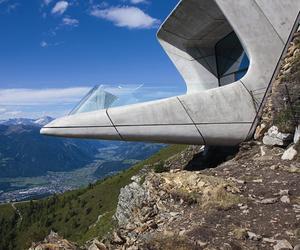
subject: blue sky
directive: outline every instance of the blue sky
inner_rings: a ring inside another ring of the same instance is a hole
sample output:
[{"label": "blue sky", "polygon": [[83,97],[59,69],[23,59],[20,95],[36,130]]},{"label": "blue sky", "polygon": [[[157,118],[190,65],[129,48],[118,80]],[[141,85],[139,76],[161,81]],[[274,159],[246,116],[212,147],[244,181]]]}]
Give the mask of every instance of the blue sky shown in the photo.
[{"label": "blue sky", "polygon": [[58,116],[63,115],[70,110],[91,87],[97,84],[104,84],[113,89],[121,85],[126,89],[142,84],[145,96],[151,95],[156,98],[185,92],[185,86],[181,77],[157,41],[155,35],[158,27],[176,5],[179,0],[116,0],[110,1],[82,0],[67,0],[63,1],[53,0],[0,0],[0,119],[4,119],[16,117],[37,117],[45,115]]}]

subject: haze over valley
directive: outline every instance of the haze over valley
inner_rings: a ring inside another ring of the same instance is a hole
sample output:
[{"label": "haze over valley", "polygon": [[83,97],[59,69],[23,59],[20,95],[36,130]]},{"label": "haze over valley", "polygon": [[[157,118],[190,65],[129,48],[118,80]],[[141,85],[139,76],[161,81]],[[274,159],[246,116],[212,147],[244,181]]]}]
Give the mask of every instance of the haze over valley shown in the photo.
[{"label": "haze over valley", "polygon": [[38,134],[41,127],[52,120],[51,116],[37,119],[18,118],[0,121],[0,202],[6,202],[19,200],[39,198],[55,193],[59,193],[76,188],[87,185],[105,177],[123,170],[148,157],[164,146],[160,144],[135,143],[112,141],[84,140],[48,137]]}]

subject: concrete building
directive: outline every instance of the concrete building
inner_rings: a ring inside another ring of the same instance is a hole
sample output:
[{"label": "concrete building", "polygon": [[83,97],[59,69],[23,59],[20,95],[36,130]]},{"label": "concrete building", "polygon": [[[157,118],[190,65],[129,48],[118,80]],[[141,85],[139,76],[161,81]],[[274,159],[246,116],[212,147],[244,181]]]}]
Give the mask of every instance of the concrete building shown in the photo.
[{"label": "concrete building", "polygon": [[300,0],[182,0],[176,7],[159,29],[157,36],[160,43],[185,80],[187,87],[187,94],[165,99],[113,108],[109,108],[110,100],[114,98],[107,93],[94,95],[95,90],[87,96],[81,104],[92,102],[97,102],[97,96],[101,96],[109,101],[101,101],[102,105],[94,105],[90,108],[83,108],[84,112],[74,112],[70,115],[56,120],[47,125],[41,130],[41,134],[71,137],[134,141],[149,141],[167,143],[202,144],[213,145],[235,145],[252,137],[258,119],[264,102],[264,98],[277,69],[281,57],[290,39],[290,35],[299,25]]}]

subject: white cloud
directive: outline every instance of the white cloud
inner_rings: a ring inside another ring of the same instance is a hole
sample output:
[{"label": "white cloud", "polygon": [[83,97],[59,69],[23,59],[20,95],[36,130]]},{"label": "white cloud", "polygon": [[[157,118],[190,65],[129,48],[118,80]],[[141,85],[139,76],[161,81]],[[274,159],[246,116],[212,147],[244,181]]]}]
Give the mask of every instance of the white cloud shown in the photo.
[{"label": "white cloud", "polygon": [[48,43],[46,41],[42,41],[40,44],[41,47],[44,48],[48,46]]},{"label": "white cloud", "polygon": [[[90,87],[76,87],[72,88],[63,88],[41,89],[0,89],[0,120],[12,118],[36,118],[44,116],[59,117],[68,114],[90,89]],[[133,85],[115,86],[105,85],[104,89],[119,97],[115,104],[118,106],[164,98],[182,94],[182,92],[173,87],[164,87],[160,86],[154,87],[147,87],[140,85]]]},{"label": "white cloud", "polygon": [[7,109],[5,108],[0,107],[0,113],[3,113],[7,111]]},{"label": "white cloud", "polygon": [[131,3],[134,4],[147,3],[149,2],[145,0],[130,0]]},{"label": "white cloud", "polygon": [[123,6],[125,7],[111,7],[106,9],[102,9],[96,8],[92,10],[90,14],[93,16],[107,20],[113,22],[116,26],[121,27],[126,27],[131,29],[135,28],[136,29],[140,29],[147,28],[145,29],[153,28],[158,26],[160,22],[161,21],[150,16],[137,7]]},{"label": "white cloud", "polygon": [[40,44],[41,47],[44,48],[51,47],[55,47],[63,44],[64,42],[63,41],[59,42],[55,42],[51,43],[44,41],[43,40]]},{"label": "white cloud", "polygon": [[0,0],[0,5],[4,4],[5,8],[5,12],[9,14],[10,13],[16,10],[17,10],[17,8],[21,6],[21,4],[17,2],[13,2],[8,0]]},{"label": "white cloud", "polygon": [[17,106],[28,105],[41,105],[45,104],[49,105],[53,104],[54,105],[62,103],[73,103],[79,101],[82,97],[90,88],[86,87],[76,87],[74,88],[63,88],[41,89],[0,89],[0,105],[4,106],[7,105],[13,105]]},{"label": "white cloud", "polygon": [[150,3],[149,0],[122,0],[122,2],[130,2],[132,4],[149,4]]},{"label": "white cloud", "polygon": [[48,110],[44,111],[41,109],[37,111],[28,109],[29,110],[19,110],[17,109],[21,107],[10,107],[11,111],[3,112],[5,113],[0,113],[0,120],[6,120],[14,118],[30,118],[35,119],[47,116],[54,117],[59,117],[67,115],[70,111],[70,107],[69,109],[65,107],[63,108],[65,109],[59,109],[59,107],[56,108],[56,111],[50,111]]},{"label": "white cloud", "polygon": [[[27,89],[23,88],[11,89],[0,89],[0,113],[5,107],[10,105],[15,106],[25,106],[32,105],[30,106],[46,105],[73,104],[79,101],[91,88],[89,87],[74,87],[72,88],[60,88],[38,89]],[[143,101],[147,100],[151,95],[153,100],[154,99],[180,94],[178,89],[170,87],[149,87],[141,85],[131,85],[117,86],[103,85],[104,90],[109,92],[120,97],[125,95],[132,94],[137,94],[142,102]],[[148,98],[143,98],[146,96]]]},{"label": "white cloud", "polygon": [[63,17],[62,23],[64,26],[68,26],[77,27],[79,25],[79,21],[76,19],[74,19],[69,17],[65,17],[64,19]]},{"label": "white cloud", "polygon": [[9,111],[7,112],[6,112],[2,115],[5,116],[3,115],[10,117],[8,118],[13,118],[20,117],[20,115],[24,112],[20,111]]},{"label": "white cloud", "polygon": [[66,1],[60,1],[56,3],[51,12],[53,14],[58,14],[60,15],[64,13],[67,9],[69,5],[70,4]]},{"label": "white cloud", "polygon": [[49,5],[52,1],[53,0],[43,0],[44,5]]}]

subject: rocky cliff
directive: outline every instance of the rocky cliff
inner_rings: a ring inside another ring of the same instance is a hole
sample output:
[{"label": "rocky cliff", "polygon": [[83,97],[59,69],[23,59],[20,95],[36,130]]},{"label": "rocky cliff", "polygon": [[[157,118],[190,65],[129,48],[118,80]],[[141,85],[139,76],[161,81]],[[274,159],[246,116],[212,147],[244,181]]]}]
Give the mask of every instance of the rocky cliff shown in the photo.
[{"label": "rocky cliff", "polygon": [[144,178],[142,174],[133,178],[133,182],[121,190],[116,216],[119,226],[107,240],[108,248],[117,250],[121,247],[125,249],[274,249],[284,249],[278,247],[283,244],[290,249],[300,243],[300,184],[300,164],[296,161],[282,160],[283,148],[265,146],[260,142],[252,142],[241,145],[239,153],[231,160],[227,161],[215,168],[206,169],[201,171],[171,170],[170,172],[158,173],[150,171]]}]

